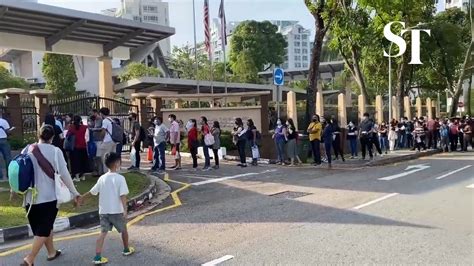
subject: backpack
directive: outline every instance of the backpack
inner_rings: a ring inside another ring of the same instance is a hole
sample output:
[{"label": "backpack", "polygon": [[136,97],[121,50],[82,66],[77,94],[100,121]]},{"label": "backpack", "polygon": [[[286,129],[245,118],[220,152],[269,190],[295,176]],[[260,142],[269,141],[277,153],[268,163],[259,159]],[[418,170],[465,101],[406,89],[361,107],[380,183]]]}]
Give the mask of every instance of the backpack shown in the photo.
[{"label": "backpack", "polygon": [[118,124],[113,121],[112,119],[108,118],[107,118],[112,124],[112,133],[108,132],[107,133],[111,136],[112,140],[116,143],[122,143],[123,141],[123,137],[124,131],[122,127]]},{"label": "backpack", "polygon": [[448,137],[448,127],[446,126],[442,126],[440,130],[440,136],[443,137]]},{"label": "backpack", "polygon": [[[9,183],[11,188],[14,192],[19,194],[24,195],[30,190],[35,190],[34,167],[30,154],[28,154],[29,145],[24,148],[22,152],[18,155],[9,163],[8,168],[8,175]],[[35,193],[32,194],[35,195]]]},{"label": "backpack", "polygon": [[63,147],[65,151],[69,151],[70,152],[74,151],[75,147],[76,138],[74,134],[70,134],[72,135],[67,136],[64,141]]}]

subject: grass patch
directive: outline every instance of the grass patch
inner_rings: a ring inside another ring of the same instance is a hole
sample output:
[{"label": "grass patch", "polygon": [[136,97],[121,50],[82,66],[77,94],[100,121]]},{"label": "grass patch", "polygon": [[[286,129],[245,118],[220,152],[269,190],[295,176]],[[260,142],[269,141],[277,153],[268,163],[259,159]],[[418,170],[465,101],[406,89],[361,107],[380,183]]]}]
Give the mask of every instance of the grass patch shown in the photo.
[{"label": "grass patch", "polygon": [[[3,191],[9,188],[8,182],[2,182],[0,185],[0,228],[4,228],[9,227],[27,224],[26,212],[22,206],[22,197],[16,197],[10,201],[10,195],[9,191]],[[81,207],[75,208],[72,203],[62,204],[60,207],[58,216],[66,217],[98,209],[98,197],[91,196],[87,198],[83,205]],[[138,173],[124,173],[130,193],[127,197],[131,198],[137,196],[147,188],[150,184],[149,180],[145,175]],[[82,194],[89,191],[96,182],[98,178],[90,177],[86,177],[86,181],[75,183],[77,190]]]}]

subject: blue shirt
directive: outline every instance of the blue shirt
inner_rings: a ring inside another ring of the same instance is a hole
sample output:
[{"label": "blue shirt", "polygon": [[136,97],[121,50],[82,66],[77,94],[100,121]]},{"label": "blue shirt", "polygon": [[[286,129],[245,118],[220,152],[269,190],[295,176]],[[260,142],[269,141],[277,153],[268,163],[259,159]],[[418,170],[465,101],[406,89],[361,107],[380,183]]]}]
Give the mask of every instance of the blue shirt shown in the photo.
[{"label": "blue shirt", "polygon": [[330,125],[326,125],[323,131],[322,138],[325,144],[326,143],[332,143],[333,139],[334,128],[333,125],[329,124]]}]

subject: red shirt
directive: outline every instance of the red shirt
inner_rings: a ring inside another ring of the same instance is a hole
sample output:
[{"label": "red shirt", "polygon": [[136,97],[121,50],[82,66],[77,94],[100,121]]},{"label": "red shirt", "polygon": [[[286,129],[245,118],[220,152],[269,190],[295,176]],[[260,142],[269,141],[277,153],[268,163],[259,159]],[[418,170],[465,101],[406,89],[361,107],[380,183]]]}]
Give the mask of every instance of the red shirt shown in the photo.
[{"label": "red shirt", "polygon": [[80,125],[78,130],[75,125],[70,125],[68,129],[67,136],[69,136],[73,134],[75,135],[75,148],[78,149],[86,149],[87,147],[86,141],[85,140],[85,136],[87,128],[88,127],[84,125]]},{"label": "red shirt", "polygon": [[188,133],[188,147],[190,148],[192,147],[192,143],[197,141],[198,137],[198,133],[197,128],[194,127],[190,129]]}]

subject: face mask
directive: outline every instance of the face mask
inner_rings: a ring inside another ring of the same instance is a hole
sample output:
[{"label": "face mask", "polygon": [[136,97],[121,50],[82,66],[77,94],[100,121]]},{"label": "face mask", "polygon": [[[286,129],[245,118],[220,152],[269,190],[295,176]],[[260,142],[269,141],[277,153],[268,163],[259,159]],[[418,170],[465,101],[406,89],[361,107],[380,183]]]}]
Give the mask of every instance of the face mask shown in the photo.
[{"label": "face mask", "polygon": [[156,125],[160,125],[160,122],[158,121],[154,121],[155,126]]},{"label": "face mask", "polygon": [[349,126],[352,127],[355,125],[353,123],[349,123]]},{"label": "face mask", "polygon": [[168,118],[169,122],[172,122],[173,121],[172,118]]},{"label": "face mask", "polygon": [[186,129],[189,131],[194,125],[195,124],[190,121],[188,121],[186,125]]},{"label": "face mask", "polygon": [[317,122],[317,119],[312,119],[313,122]]},{"label": "face mask", "polygon": [[282,125],[281,121],[278,120],[277,123],[278,126],[281,126]]}]

